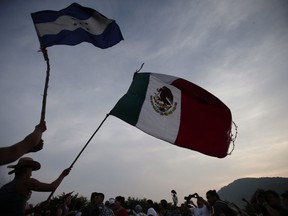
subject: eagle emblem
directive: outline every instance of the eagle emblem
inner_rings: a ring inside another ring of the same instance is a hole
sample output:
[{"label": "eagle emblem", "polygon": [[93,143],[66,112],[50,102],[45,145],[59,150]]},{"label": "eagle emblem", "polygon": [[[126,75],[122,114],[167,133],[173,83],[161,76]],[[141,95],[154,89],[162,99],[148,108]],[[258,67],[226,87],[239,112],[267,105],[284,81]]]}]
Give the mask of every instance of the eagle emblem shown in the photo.
[{"label": "eagle emblem", "polygon": [[171,114],[175,111],[177,106],[177,102],[174,102],[174,98],[172,92],[168,87],[164,86],[160,88],[157,88],[157,92],[155,92],[153,96],[152,94],[150,97],[151,104],[155,111],[161,115],[167,115]]}]

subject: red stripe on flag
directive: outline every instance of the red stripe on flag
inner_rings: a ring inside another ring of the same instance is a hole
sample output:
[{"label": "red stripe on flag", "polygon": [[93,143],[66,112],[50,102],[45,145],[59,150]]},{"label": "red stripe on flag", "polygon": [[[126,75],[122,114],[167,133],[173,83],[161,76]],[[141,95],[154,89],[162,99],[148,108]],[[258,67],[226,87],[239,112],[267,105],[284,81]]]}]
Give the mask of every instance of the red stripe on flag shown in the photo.
[{"label": "red stripe on flag", "polygon": [[176,145],[186,148],[195,150],[204,154],[221,158],[225,157],[227,154],[230,142],[230,134],[232,119],[231,113],[228,107],[216,97],[202,88],[194,84],[182,79],[177,79],[171,84],[180,89],[182,94],[181,99],[182,102],[181,107],[181,115],[179,132],[175,142]]}]

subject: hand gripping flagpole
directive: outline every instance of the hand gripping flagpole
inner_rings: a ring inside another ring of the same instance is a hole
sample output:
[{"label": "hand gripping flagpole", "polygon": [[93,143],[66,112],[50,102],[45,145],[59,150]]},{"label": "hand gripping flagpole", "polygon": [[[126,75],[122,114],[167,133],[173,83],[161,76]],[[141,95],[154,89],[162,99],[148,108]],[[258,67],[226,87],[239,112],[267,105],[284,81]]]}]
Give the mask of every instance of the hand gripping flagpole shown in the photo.
[{"label": "hand gripping flagpole", "polygon": [[[93,138],[103,124],[107,118],[108,118],[109,114],[106,114],[105,118],[102,121],[98,127],[89,139],[81,150],[72,163],[69,168],[72,169],[73,166],[76,162],[85,149]],[[55,190],[51,192],[51,193],[47,199],[47,201],[50,200],[54,193],[56,189]]]},{"label": "hand gripping flagpole", "polygon": [[44,90],[42,102],[42,106],[40,122],[45,121],[46,107],[47,94],[48,90],[48,86],[50,74],[50,66],[49,62],[48,53],[46,49],[47,48],[41,48],[41,50],[42,52],[47,65],[46,76]]}]

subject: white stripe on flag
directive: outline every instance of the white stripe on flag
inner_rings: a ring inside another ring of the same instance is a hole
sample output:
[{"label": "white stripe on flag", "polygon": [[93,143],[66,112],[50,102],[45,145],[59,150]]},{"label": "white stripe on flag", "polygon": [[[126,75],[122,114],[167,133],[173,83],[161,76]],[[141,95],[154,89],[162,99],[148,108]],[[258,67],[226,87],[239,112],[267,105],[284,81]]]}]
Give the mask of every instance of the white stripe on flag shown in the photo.
[{"label": "white stripe on flag", "polygon": [[102,34],[107,27],[113,20],[105,18],[100,15],[96,12],[88,19],[84,20],[80,20],[74,17],[66,15],[61,16],[53,22],[41,23],[39,23],[35,25],[38,31],[40,37],[44,36],[45,35],[55,35],[62,31],[62,30],[66,30],[73,31],[79,28],[81,28],[86,31],[94,35],[98,35]]},{"label": "white stripe on flag", "polygon": [[[150,75],[150,82],[149,82],[145,100],[140,113],[138,121],[135,127],[137,127],[145,132],[154,136],[158,138],[163,139],[171,143],[175,142],[179,130],[181,111],[181,91],[173,86],[168,85],[157,78]],[[168,87],[172,91],[173,97],[173,107],[177,102],[176,109],[171,114],[165,115],[161,115],[160,113],[156,112],[151,103],[150,97],[155,95],[158,89],[162,88],[164,86]]]}]

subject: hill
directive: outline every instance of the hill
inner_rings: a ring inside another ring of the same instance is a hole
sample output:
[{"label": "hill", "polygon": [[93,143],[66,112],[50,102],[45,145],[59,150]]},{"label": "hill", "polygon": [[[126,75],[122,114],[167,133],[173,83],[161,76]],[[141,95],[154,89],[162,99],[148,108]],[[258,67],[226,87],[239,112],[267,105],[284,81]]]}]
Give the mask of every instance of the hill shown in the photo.
[{"label": "hill", "polygon": [[234,181],[226,186],[222,187],[218,192],[219,195],[222,200],[227,200],[236,204],[240,207],[243,208],[246,204],[242,201],[242,197],[249,201],[256,190],[260,188],[266,190],[273,190],[280,194],[281,194],[285,191],[288,190],[288,178],[280,177],[262,177],[260,178],[244,178],[238,179]]}]

